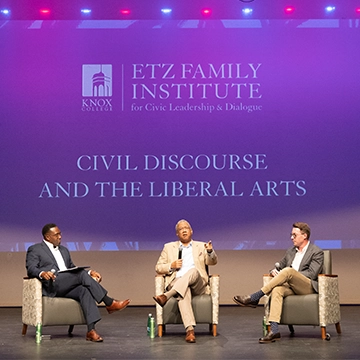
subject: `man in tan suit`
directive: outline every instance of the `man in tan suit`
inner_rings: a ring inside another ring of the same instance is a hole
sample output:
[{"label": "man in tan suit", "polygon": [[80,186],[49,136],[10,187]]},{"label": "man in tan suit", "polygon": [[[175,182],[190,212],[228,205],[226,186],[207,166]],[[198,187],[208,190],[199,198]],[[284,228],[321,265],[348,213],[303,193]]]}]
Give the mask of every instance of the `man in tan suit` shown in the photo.
[{"label": "man in tan suit", "polygon": [[215,265],[217,262],[217,255],[213,249],[211,240],[207,243],[192,240],[193,231],[188,221],[184,220],[179,220],[175,227],[176,233],[179,240],[165,244],[157,263],[155,269],[158,274],[166,275],[165,280],[166,293],[153,297],[158,304],[163,307],[170,298],[175,296],[178,301],[179,310],[181,315],[186,332],[185,340],[190,343],[196,342],[194,330],[196,324],[191,303],[192,296],[201,295],[209,292],[208,279],[208,275],[206,271],[206,265]]}]

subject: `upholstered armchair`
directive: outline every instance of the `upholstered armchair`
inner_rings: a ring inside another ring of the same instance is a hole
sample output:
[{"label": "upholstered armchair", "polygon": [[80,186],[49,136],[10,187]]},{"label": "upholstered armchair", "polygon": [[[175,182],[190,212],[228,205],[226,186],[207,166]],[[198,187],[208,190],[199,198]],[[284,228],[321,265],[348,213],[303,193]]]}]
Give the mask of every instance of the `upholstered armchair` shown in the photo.
[{"label": "upholstered armchair", "polygon": [[[338,275],[332,275],[332,260],[330,250],[324,250],[324,266],[323,270],[324,274],[320,274],[318,278],[319,290],[319,294],[299,295],[295,295],[284,298],[283,306],[280,324],[288,325],[290,332],[294,333],[293,325],[309,325],[321,327],[321,338],[330,340],[330,336],[326,331],[326,325],[335,324],[337,333],[341,334],[340,319],[340,306],[338,282]],[[266,321],[269,329],[269,324],[268,319],[271,299],[271,295],[265,298],[265,311]],[[271,275],[264,275],[263,281],[264,285],[271,280]]]},{"label": "upholstered armchair", "polygon": [[[192,305],[196,321],[198,324],[205,323],[209,324],[209,330],[213,336],[217,336],[217,326],[219,318],[219,298],[220,280],[219,275],[210,275],[209,282],[210,292],[207,294],[196,296],[192,298]],[[170,298],[162,309],[161,305],[156,304],[156,318],[158,330],[158,336],[162,337],[165,332],[165,328],[166,324],[182,324],[181,315],[179,311],[177,301],[175,298]],[[165,276],[161,275],[155,275],[155,294],[158,295],[163,294],[165,290]]]},{"label": "upholstered armchair", "polygon": [[37,278],[23,278],[22,320],[23,324],[22,335],[26,335],[28,325],[35,326],[40,323],[43,326],[52,326],[69,325],[68,335],[71,335],[75,324],[76,325],[86,324],[85,318],[79,302],[72,299],[64,298],[53,298],[42,295],[42,284]]}]

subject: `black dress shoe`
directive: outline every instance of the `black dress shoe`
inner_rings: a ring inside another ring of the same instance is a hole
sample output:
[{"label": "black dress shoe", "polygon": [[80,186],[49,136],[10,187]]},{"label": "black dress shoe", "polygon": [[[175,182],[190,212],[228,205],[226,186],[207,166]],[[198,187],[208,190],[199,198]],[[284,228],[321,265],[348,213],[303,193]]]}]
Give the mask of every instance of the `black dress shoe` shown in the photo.
[{"label": "black dress shoe", "polygon": [[259,300],[255,301],[251,301],[251,299],[250,295],[246,295],[244,296],[238,295],[240,296],[234,296],[233,300],[234,300],[235,303],[241,306],[251,307],[256,308],[259,302]]},{"label": "black dress shoe", "polygon": [[264,344],[274,342],[281,339],[281,336],[279,332],[278,333],[274,333],[270,331],[266,336],[259,339],[259,343],[263,343]]}]

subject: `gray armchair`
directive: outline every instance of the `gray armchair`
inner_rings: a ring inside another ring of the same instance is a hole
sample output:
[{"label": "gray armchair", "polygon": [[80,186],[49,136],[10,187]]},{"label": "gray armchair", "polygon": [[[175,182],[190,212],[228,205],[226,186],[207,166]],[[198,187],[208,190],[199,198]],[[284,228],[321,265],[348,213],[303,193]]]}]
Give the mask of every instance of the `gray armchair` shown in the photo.
[{"label": "gray armchair", "polygon": [[68,298],[53,298],[42,295],[42,284],[37,278],[23,278],[23,285],[22,318],[23,327],[22,328],[22,336],[26,335],[28,325],[35,326],[40,323],[43,326],[52,326],[69,325],[68,335],[71,335],[75,324],[76,325],[86,324],[85,318],[79,302]]},{"label": "gray armchair", "polygon": [[[341,334],[340,319],[340,306],[338,282],[338,275],[332,275],[332,260],[330,250],[324,250],[324,266],[323,270],[324,274],[320,274],[318,278],[319,290],[319,294],[299,295],[295,295],[284,298],[283,306],[280,324],[288,325],[290,332],[294,333],[293,325],[312,325],[321,327],[321,338],[329,340],[331,336],[326,333],[326,325],[335,324],[337,333]],[[267,325],[269,326],[268,318],[271,296],[265,298],[265,313]],[[271,275],[264,275],[263,281],[264,285],[271,280]]]},{"label": "gray armchair", "polygon": [[[202,323],[209,324],[209,330],[213,336],[217,336],[217,326],[219,318],[219,296],[220,280],[219,275],[210,275],[209,284],[209,293],[202,295],[196,296],[192,298],[192,305],[196,322],[200,324]],[[178,307],[177,300],[174,298],[170,298],[163,308],[160,305],[156,304],[156,318],[158,329],[158,336],[162,337],[165,332],[165,328],[166,324],[182,324],[182,319]],[[163,294],[165,290],[165,276],[161,275],[155,275],[155,294],[158,295]]]}]

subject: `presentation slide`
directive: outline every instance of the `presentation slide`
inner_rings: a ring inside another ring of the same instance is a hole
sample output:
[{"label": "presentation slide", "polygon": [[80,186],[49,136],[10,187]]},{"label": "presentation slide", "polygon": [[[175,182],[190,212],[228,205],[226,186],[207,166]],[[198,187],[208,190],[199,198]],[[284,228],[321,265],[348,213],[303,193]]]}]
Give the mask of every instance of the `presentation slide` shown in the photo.
[{"label": "presentation slide", "polygon": [[41,229],[46,223],[56,223],[62,231],[62,243],[73,251],[137,251],[160,250],[165,242],[176,240],[175,225],[179,219],[188,219],[194,230],[193,239],[212,242],[217,250],[285,249],[292,245],[290,234],[294,221],[308,222],[312,230],[311,240],[324,249],[360,248],[359,222],[360,216],[360,155],[359,146],[360,124],[360,29],[355,20],[289,20],[35,20],[9,20],[0,22],[0,102],[1,187],[0,252],[25,251],[32,244],[42,240]]}]

